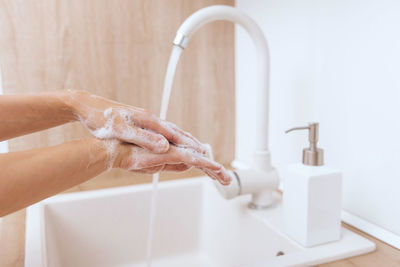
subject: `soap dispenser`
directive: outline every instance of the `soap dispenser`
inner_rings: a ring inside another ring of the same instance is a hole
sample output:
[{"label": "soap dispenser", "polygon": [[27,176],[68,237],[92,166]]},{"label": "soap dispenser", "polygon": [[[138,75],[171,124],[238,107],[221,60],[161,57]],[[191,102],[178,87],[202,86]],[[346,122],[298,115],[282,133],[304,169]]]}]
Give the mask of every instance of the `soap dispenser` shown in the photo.
[{"label": "soap dispenser", "polygon": [[294,164],[291,165],[281,171],[284,185],[283,190],[283,209],[284,227],[287,235],[305,247],[309,247],[340,239],[341,229],[341,217],[342,175],[340,171],[328,167],[324,165],[324,151],[317,147],[319,123],[309,123],[309,125],[304,127],[298,127],[287,130],[286,133],[297,130],[308,130],[309,134],[309,147],[303,150],[302,163]]}]

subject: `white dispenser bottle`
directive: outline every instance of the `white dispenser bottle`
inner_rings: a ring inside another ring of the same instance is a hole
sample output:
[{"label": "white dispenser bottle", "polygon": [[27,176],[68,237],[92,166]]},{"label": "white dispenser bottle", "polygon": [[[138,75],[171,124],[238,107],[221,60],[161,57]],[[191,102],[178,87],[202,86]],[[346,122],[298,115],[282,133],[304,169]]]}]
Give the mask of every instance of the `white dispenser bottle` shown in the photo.
[{"label": "white dispenser bottle", "polygon": [[323,157],[323,150],[317,147],[319,123],[309,123],[309,126],[289,129],[286,133],[295,130],[299,130],[308,129],[310,146],[303,150],[303,163],[293,164],[281,172],[284,179],[283,205],[284,223],[285,230],[288,235],[302,245],[308,247],[340,239],[341,227],[341,218],[342,178],[341,172],[337,170],[324,166]]}]

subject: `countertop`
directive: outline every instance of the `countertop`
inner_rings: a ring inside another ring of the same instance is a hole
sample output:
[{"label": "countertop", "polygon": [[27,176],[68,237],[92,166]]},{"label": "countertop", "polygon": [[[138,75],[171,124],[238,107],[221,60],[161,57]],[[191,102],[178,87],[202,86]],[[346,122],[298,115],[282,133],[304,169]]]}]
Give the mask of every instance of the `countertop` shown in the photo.
[{"label": "countertop", "polygon": [[[24,266],[25,227],[25,218],[26,214],[25,210],[22,210],[4,217],[2,222],[0,224],[0,267],[20,267]],[[377,247],[376,251],[368,254],[326,264],[318,265],[321,267],[373,267],[380,266],[391,267],[400,266],[400,251],[344,223],[343,226],[362,235],[376,243]],[[104,181],[95,179],[90,182],[88,182],[68,191],[78,191],[108,187],[108,183]],[[132,178],[120,178],[118,181],[118,186],[123,185],[132,184]],[[200,174],[196,171],[192,171],[180,177],[191,177]],[[139,183],[148,182],[151,178],[137,179],[134,183]],[[161,176],[161,180],[168,180],[172,179],[170,175]],[[115,179],[112,184],[115,185]],[[177,177],[175,173],[173,177]]]}]

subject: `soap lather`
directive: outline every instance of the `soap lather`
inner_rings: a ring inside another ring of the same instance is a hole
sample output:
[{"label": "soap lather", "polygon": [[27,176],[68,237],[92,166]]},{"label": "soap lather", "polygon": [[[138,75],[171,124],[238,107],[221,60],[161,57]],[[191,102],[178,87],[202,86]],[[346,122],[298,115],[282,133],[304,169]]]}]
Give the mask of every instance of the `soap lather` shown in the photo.
[{"label": "soap lather", "polygon": [[285,230],[288,235],[302,245],[308,247],[340,239],[341,224],[340,226],[342,175],[340,171],[328,167],[324,165],[324,151],[317,146],[319,135],[319,123],[312,122],[308,126],[291,128],[285,133],[298,130],[309,130],[309,147],[303,149],[303,154],[302,163],[293,164],[289,166],[282,171],[282,175],[284,183],[283,198],[283,207]]}]

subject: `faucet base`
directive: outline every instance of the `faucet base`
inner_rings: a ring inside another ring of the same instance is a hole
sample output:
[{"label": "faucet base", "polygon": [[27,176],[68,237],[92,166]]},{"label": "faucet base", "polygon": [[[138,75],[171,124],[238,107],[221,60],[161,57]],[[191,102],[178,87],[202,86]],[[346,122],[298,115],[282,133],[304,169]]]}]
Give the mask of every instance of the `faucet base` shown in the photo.
[{"label": "faucet base", "polygon": [[232,180],[231,184],[227,186],[223,186],[217,182],[215,182],[216,187],[222,196],[226,199],[231,199],[239,195],[252,194],[252,200],[249,206],[252,209],[263,209],[272,207],[276,203],[275,190],[277,190],[279,185],[279,177],[277,171],[273,168],[268,171],[264,171],[255,169],[250,169],[231,171]]},{"label": "faucet base", "polygon": [[270,208],[274,206],[275,203],[276,205],[276,200],[273,193],[275,193],[271,190],[266,190],[261,192],[252,194],[252,200],[249,204],[248,207],[252,209],[259,210]]},{"label": "faucet base", "polygon": [[263,205],[255,204],[252,202],[251,201],[248,205],[248,208],[255,210],[263,210],[275,207],[276,206],[276,202],[272,203],[269,205]]}]

